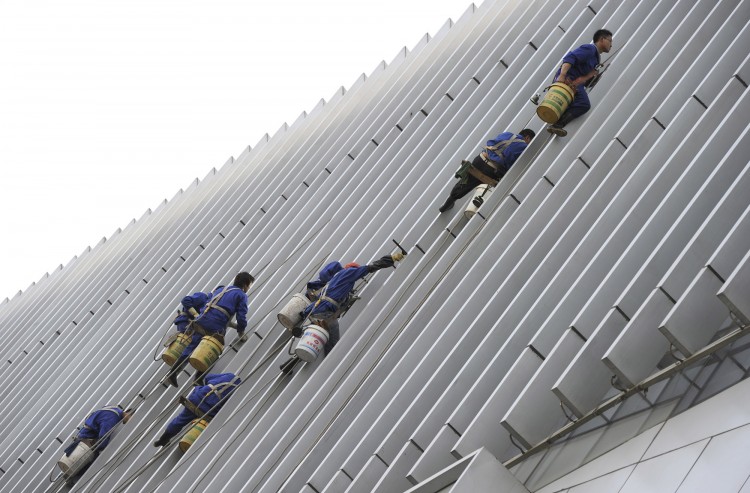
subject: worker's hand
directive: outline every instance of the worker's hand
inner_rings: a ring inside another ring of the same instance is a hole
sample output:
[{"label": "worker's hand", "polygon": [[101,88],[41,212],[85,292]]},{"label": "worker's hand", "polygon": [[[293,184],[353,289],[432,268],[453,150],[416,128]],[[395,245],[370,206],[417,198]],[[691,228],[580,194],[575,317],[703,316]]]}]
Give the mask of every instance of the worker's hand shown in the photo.
[{"label": "worker's hand", "polygon": [[394,262],[398,262],[402,260],[405,256],[403,253],[399,252],[392,254],[391,257]]},{"label": "worker's hand", "polygon": [[188,309],[189,315],[190,313],[191,318],[196,318],[199,314],[195,308],[192,307]]}]

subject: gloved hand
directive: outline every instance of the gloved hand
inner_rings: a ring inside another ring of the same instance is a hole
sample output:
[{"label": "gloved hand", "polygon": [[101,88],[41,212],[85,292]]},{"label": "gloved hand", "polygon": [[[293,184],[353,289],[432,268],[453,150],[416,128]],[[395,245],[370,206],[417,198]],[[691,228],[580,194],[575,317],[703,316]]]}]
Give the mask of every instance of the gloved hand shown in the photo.
[{"label": "gloved hand", "polygon": [[375,261],[369,264],[368,265],[368,270],[371,272],[381,269],[389,267],[393,267],[394,263],[394,259],[390,255],[386,255]]},{"label": "gloved hand", "polygon": [[188,309],[189,315],[190,313],[190,318],[195,319],[199,314],[195,308],[192,307]]},{"label": "gloved hand", "polygon": [[403,253],[399,252],[392,254],[391,257],[394,262],[398,262],[402,260],[405,256]]}]

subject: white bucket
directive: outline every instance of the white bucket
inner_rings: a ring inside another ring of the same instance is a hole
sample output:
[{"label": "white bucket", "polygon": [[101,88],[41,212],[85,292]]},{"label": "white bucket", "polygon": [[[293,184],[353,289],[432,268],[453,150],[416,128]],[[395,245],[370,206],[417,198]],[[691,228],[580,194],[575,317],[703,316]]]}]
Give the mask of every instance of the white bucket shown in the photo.
[{"label": "white bucket", "polygon": [[94,455],[89,446],[81,442],[79,442],[77,446],[69,456],[64,455],[58,460],[57,465],[67,477],[74,477],[83,467],[93,461]]},{"label": "white bucket", "polygon": [[300,313],[310,304],[310,300],[304,295],[299,293],[293,295],[291,299],[278,314],[277,317],[280,323],[289,330],[291,330],[303,321],[303,317]]},{"label": "white bucket", "polygon": [[492,191],[487,184],[481,184],[474,189],[474,193],[471,200],[468,205],[464,213],[465,217],[470,219],[472,217],[477,213],[479,207],[474,203],[475,199],[480,198],[481,201],[486,202],[491,195]]},{"label": "white bucket", "polygon": [[324,351],[324,347],[328,340],[329,335],[327,331],[321,327],[316,325],[309,325],[304,328],[304,333],[302,337],[299,341],[295,349],[295,354],[302,360],[306,362],[312,362],[316,360],[320,354]]}]

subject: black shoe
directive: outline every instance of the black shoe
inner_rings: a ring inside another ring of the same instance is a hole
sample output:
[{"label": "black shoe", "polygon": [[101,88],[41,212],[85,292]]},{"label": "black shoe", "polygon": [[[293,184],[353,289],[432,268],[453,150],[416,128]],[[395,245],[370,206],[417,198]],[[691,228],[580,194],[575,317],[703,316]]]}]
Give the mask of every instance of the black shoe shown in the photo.
[{"label": "black shoe", "polygon": [[177,388],[179,386],[177,378],[177,374],[176,372],[172,372],[168,375],[167,380],[170,384],[171,385]]},{"label": "black shoe", "polygon": [[296,338],[300,338],[303,336],[304,332],[304,331],[303,327],[299,326],[297,326],[292,329],[292,335]]},{"label": "black shoe", "polygon": [[560,137],[564,137],[567,136],[567,132],[564,128],[557,125],[552,125],[547,128],[548,132],[552,134],[556,135]]},{"label": "black shoe", "polygon": [[294,367],[299,360],[298,356],[294,356],[282,364],[279,367],[282,373],[286,375],[287,374],[292,374],[293,370]]},{"label": "black shoe", "polygon": [[164,434],[158,438],[154,443],[154,447],[162,447],[168,445],[170,438]]},{"label": "black shoe", "polygon": [[177,378],[178,374],[182,371],[187,364],[189,358],[184,358],[180,357],[171,367],[166,380],[174,387],[179,387]]},{"label": "black shoe", "polygon": [[443,213],[453,208],[455,203],[455,201],[448,199],[439,209],[440,213]]}]

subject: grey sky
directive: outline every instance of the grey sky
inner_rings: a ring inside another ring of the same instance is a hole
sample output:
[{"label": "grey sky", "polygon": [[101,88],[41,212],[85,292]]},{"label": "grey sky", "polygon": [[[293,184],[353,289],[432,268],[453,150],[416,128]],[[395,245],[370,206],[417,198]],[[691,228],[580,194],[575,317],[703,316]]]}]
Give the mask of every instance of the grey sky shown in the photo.
[{"label": "grey sky", "polygon": [[456,20],[471,6],[465,0],[384,0],[368,4],[340,1],[207,2],[122,0],[61,2],[32,0],[0,3],[0,54],[3,72],[0,82],[0,153],[4,241],[0,242],[0,300],[12,296],[101,240],[188,185],[261,139],[315,106],[321,98],[328,100],[340,85],[347,88],[363,73],[370,74],[380,61],[390,62],[402,47],[412,48],[426,32],[433,34],[450,18]]}]

